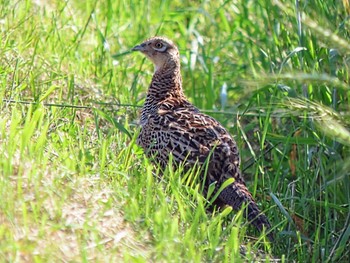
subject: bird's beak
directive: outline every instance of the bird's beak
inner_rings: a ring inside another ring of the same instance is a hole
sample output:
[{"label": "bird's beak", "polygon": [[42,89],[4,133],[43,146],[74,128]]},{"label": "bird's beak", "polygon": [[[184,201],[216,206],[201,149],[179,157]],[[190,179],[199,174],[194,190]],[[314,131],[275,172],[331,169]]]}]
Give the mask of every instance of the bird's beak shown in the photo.
[{"label": "bird's beak", "polygon": [[131,51],[141,51],[141,52],[145,50],[143,46],[139,45],[136,46],[131,49]]}]

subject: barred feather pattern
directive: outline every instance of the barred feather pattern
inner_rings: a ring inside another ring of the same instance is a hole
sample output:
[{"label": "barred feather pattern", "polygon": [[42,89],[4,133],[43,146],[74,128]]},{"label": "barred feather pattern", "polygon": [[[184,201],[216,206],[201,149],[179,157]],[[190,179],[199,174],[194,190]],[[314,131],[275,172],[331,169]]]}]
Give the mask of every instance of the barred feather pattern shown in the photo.
[{"label": "barred feather pattern", "polygon": [[[260,210],[246,186],[240,170],[240,158],[238,149],[235,141],[221,124],[213,118],[202,113],[186,99],[182,89],[182,82],[180,70],[180,62],[178,49],[170,40],[160,37],[156,37],[147,40],[133,49],[144,53],[155,65],[156,70],[149,86],[145,103],[142,109],[140,118],[141,130],[136,143],[141,146],[149,158],[164,169],[168,163],[170,154],[172,154],[174,163],[184,163],[186,167],[191,167],[197,164],[202,165],[208,160],[207,174],[203,173],[201,178],[205,181],[205,192],[211,184],[215,183],[215,191],[219,190],[220,186],[229,178],[234,178],[234,182],[223,190],[216,201],[216,205],[222,206],[229,205],[235,210],[241,209],[246,204],[245,216],[260,232],[264,228],[269,231],[271,226],[266,216]],[[273,240],[271,232],[268,237]]]}]

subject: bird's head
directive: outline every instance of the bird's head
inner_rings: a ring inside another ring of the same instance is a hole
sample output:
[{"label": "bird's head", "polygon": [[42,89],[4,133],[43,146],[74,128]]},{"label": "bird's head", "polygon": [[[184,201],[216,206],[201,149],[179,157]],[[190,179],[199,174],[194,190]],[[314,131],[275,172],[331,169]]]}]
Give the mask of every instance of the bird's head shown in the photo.
[{"label": "bird's head", "polygon": [[146,55],[150,60],[154,63],[156,71],[162,68],[166,65],[170,66],[172,64],[179,65],[179,52],[175,44],[171,41],[163,37],[154,37],[144,41],[143,43],[132,48],[132,51],[139,51]]}]

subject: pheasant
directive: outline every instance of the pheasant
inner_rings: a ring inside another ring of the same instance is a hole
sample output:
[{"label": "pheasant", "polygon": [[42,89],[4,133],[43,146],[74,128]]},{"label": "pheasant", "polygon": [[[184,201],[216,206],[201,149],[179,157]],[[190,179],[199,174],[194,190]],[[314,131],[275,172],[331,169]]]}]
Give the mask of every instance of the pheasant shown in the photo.
[{"label": "pheasant", "polygon": [[[185,167],[192,167],[198,164],[203,166],[208,162],[206,171],[202,172],[201,179],[205,181],[204,192],[210,185],[215,184],[214,193],[218,191],[221,185],[231,177],[234,181],[220,192],[215,203],[220,207],[226,205],[230,206],[236,211],[246,205],[245,216],[259,231],[270,230],[271,226],[267,218],[259,209],[247,187],[240,171],[240,157],[236,142],[221,124],[213,118],[200,112],[195,106],[190,103],[183,93],[180,69],[180,60],[178,48],[173,42],[163,37],[153,37],[134,47],[131,51],[139,51],[152,61],[155,67],[155,72],[148,90],[145,102],[141,112],[140,120],[141,130],[136,143],[143,148],[147,156],[163,169],[168,165],[170,153],[173,155],[173,164],[185,163]],[[270,232],[267,237],[272,241],[274,235]]]}]

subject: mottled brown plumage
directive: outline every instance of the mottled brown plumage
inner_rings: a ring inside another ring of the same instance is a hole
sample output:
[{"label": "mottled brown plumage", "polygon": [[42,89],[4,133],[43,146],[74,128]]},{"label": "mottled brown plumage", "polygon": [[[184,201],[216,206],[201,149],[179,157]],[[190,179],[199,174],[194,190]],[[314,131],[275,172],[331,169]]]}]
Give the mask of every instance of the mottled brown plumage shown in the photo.
[{"label": "mottled brown plumage", "polygon": [[[208,169],[206,175],[203,171],[202,178],[205,182],[205,189],[214,182],[217,191],[227,179],[234,178],[234,182],[219,194],[216,204],[221,205],[228,205],[237,210],[247,203],[246,218],[261,232],[264,226],[268,231],[271,227],[266,216],[261,213],[246,186],[240,170],[240,158],[236,143],[220,123],[210,116],[203,114],[186,99],[182,89],[182,82],[180,70],[180,62],[178,48],[169,40],[162,37],[154,37],[133,48],[132,51],[139,51],[146,55],[155,65],[155,70],[141,114],[140,123],[142,127],[137,142],[145,151],[146,155],[163,168],[167,165],[171,152],[175,163],[185,162],[185,167],[193,167],[197,162],[200,166],[208,159]],[[270,240],[273,234],[269,234]]]}]

